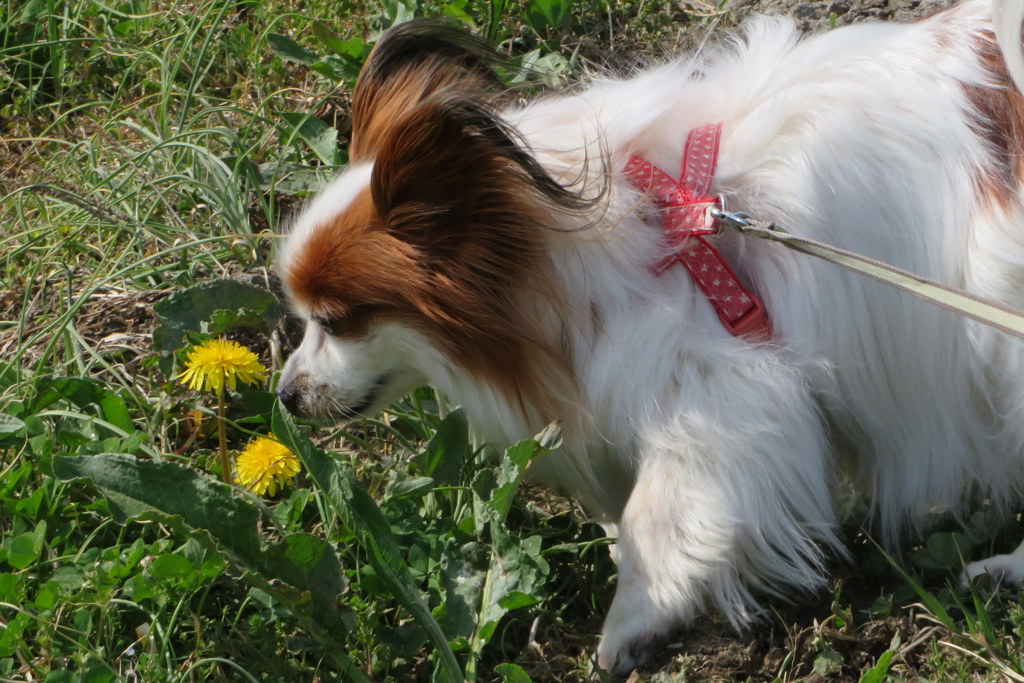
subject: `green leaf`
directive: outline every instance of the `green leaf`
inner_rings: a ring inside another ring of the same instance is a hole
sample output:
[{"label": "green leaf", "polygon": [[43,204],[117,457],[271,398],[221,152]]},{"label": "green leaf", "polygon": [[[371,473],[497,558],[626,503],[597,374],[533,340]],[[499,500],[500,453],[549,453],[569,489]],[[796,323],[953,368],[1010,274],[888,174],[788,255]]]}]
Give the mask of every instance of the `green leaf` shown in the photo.
[{"label": "green leaf", "polygon": [[436,482],[430,477],[412,477],[403,471],[392,470],[389,477],[389,481],[382,499],[382,505],[392,500],[410,497],[421,497],[432,490]]},{"label": "green leaf", "polygon": [[978,627],[989,648],[998,651],[1000,647],[1000,641],[999,636],[996,632],[991,616],[988,611],[988,607],[981,599],[977,592],[972,585],[970,591],[973,599]]},{"label": "green leaf", "polygon": [[5,602],[9,603],[16,602],[18,590],[21,582],[21,574],[4,573],[0,575],[0,602]]},{"label": "green leaf", "polygon": [[79,571],[73,567],[67,566],[61,566],[56,569],[50,579],[50,580],[62,585],[70,589],[80,588],[86,583],[85,579]]},{"label": "green leaf", "polygon": [[[234,421],[244,420],[257,417],[269,417],[273,407],[275,396],[272,392],[260,390],[242,390],[233,399],[227,410],[227,416]],[[258,423],[262,420],[254,420]]]},{"label": "green leaf", "polygon": [[25,569],[35,562],[45,547],[47,524],[45,520],[41,520],[36,525],[33,531],[24,533],[14,537],[10,544],[7,559],[8,564],[17,569]]},{"label": "green leaf", "polygon": [[212,312],[209,317],[209,321],[205,332],[213,337],[235,328],[242,327],[263,330],[267,328],[266,323],[260,313],[246,308],[240,308],[235,310],[217,310]]},{"label": "green leaf", "polygon": [[535,604],[544,595],[544,582],[549,572],[549,566],[541,555],[541,539],[539,535],[521,539],[509,533],[504,526],[515,492],[521,482],[527,468],[534,458],[561,445],[560,430],[557,424],[552,424],[534,438],[522,441],[507,449],[500,465],[492,471],[482,470],[473,481],[475,513],[489,520],[492,545],[491,560],[481,597],[477,627],[470,641],[470,651],[467,672],[473,670],[484,646],[493,635],[501,618],[510,610]]},{"label": "green leaf", "polygon": [[815,658],[813,666],[814,671],[820,676],[825,677],[841,672],[843,664],[843,656],[830,648],[826,648]]},{"label": "green leaf", "polygon": [[98,381],[84,378],[66,377],[62,378],[42,377],[36,383],[37,395],[28,408],[29,413],[38,413],[61,399],[67,400],[80,409],[85,410],[93,406],[99,407],[104,420],[130,435],[135,431],[125,401]]},{"label": "green leaf", "polygon": [[257,529],[258,512],[254,506],[234,494],[232,487],[171,462],[146,460],[118,454],[104,454],[87,457],[55,457],[53,466],[56,476],[64,481],[80,478],[90,478],[108,499],[115,520],[123,524],[130,518],[152,511],[179,517],[191,528],[206,530],[230,554],[247,566],[262,555],[262,544]]},{"label": "green leaf", "polygon": [[470,642],[471,659],[478,658],[483,648],[493,635],[502,617],[511,609],[536,603],[543,596],[545,580],[549,572],[549,564],[540,556],[541,536],[534,536],[521,540],[507,532],[503,526],[492,524],[491,533],[494,540],[491,564],[488,570],[482,596],[477,628]]},{"label": "green leaf", "polygon": [[883,683],[889,668],[892,659],[896,650],[890,649],[883,653],[879,658],[875,666],[863,673],[860,679],[860,683]]},{"label": "green leaf", "polygon": [[314,602],[324,603],[329,607],[335,603],[344,588],[343,571],[340,563],[332,547],[322,539],[308,534],[296,533],[285,536],[282,541],[267,548],[265,561],[270,574],[293,586],[309,591]]},{"label": "green leaf", "polygon": [[396,628],[392,628],[386,625],[382,625],[375,629],[375,634],[378,640],[393,648],[400,656],[409,657],[414,656],[427,641],[427,637],[416,623],[410,622],[401,625]]},{"label": "green leaf", "polygon": [[882,683],[886,677],[890,664],[895,652],[890,649],[881,655],[875,667],[873,667],[862,676],[861,683]]},{"label": "green leaf", "polygon": [[7,623],[5,628],[0,633],[0,657],[9,657],[15,654],[18,648],[22,643],[22,636],[29,625],[33,623],[31,618],[27,612],[19,612],[16,616]]},{"label": "green leaf", "polygon": [[[159,324],[153,334],[153,345],[157,350],[174,351],[184,345],[186,332],[217,334],[227,330],[222,326],[231,322],[238,326],[251,327],[267,335],[273,331],[283,314],[283,306],[270,291],[258,286],[234,280],[221,279],[202,283],[173,294],[155,304],[152,308],[158,317]],[[208,332],[210,324],[215,318],[219,325],[216,332]]]},{"label": "green leaf", "polygon": [[31,533],[24,533],[12,539],[9,549],[9,553],[6,561],[12,567],[20,570],[25,569],[34,563],[42,549],[36,545],[35,536]]},{"label": "green leaf", "polygon": [[873,603],[870,609],[870,613],[876,618],[885,617],[892,611],[893,603],[892,596],[880,595]]},{"label": "green leaf", "polygon": [[330,79],[335,82],[342,81],[350,82],[354,83],[357,78],[361,68],[355,64],[337,56],[330,55],[322,58],[312,66],[313,70]]},{"label": "green leaf", "polygon": [[990,542],[995,539],[1006,525],[1006,517],[994,508],[990,508],[973,513],[964,531],[973,545],[977,545]]},{"label": "green leaf", "polygon": [[540,599],[536,596],[532,595],[516,590],[512,590],[498,600],[498,605],[506,611],[528,607],[537,604]]},{"label": "green leaf", "polygon": [[82,678],[82,683],[110,683],[117,679],[117,674],[112,668],[105,664],[100,664],[89,669]]},{"label": "green leaf", "polygon": [[42,0],[31,0],[24,6],[18,23],[27,23],[29,24],[37,22],[47,11],[47,3]]},{"label": "green leaf", "polygon": [[267,34],[267,39],[271,49],[279,58],[289,61],[297,62],[306,66],[312,66],[319,58],[315,53],[305,48],[289,37],[276,33],[271,32]]},{"label": "green leaf", "polygon": [[149,568],[150,573],[159,578],[170,579],[191,577],[195,574],[195,569],[190,561],[186,558],[177,554],[166,554],[155,558]]},{"label": "green leaf", "polygon": [[292,130],[299,136],[326,165],[337,165],[339,162],[337,140],[338,136],[338,131],[312,115],[299,112],[279,112],[279,116],[287,122]]},{"label": "green leaf", "polygon": [[[0,361],[0,391],[6,390],[17,383],[18,379],[18,366],[12,363],[7,363]],[[17,401],[8,405],[7,412],[19,406]]]},{"label": "green leaf", "polygon": [[466,10],[467,0],[452,0],[445,5],[442,12],[444,16],[452,17],[475,28],[475,23],[472,16]]},{"label": "green leaf", "polygon": [[0,435],[14,433],[25,428],[25,424],[22,420],[4,413],[0,413]]},{"label": "green leaf", "polygon": [[962,563],[970,561],[971,547],[967,537],[959,533],[936,533],[929,536],[925,547],[917,549],[913,556],[914,563],[920,567],[927,569],[957,569],[961,567]]},{"label": "green leaf", "polygon": [[276,192],[292,195],[302,195],[319,191],[334,174],[334,170],[328,171],[323,167],[315,167],[289,162],[268,162],[258,166],[258,173],[257,177],[261,190],[268,191],[272,189]]},{"label": "green leaf", "polygon": [[533,683],[533,681],[519,665],[510,663],[504,663],[495,667],[494,671],[502,675],[504,683]]},{"label": "green leaf", "polygon": [[480,548],[480,544],[474,542],[457,549],[454,539],[449,539],[443,553],[440,565],[441,572],[440,581],[444,598],[442,603],[443,609],[439,620],[450,638],[460,636],[468,639],[472,636],[477,624],[478,609],[486,575],[485,568],[479,568],[474,561],[475,555]]},{"label": "green leaf", "polygon": [[283,500],[274,507],[274,515],[277,520],[279,525],[283,527],[296,524],[300,522],[304,510],[309,500],[310,492],[309,488],[295,488],[287,499]]},{"label": "green leaf", "polygon": [[72,620],[78,630],[84,633],[89,633],[93,626],[94,621],[92,611],[86,607],[75,612]]},{"label": "green leaf", "polygon": [[539,80],[549,86],[558,87],[566,80],[571,69],[569,62],[559,53],[553,52],[543,55],[539,48],[515,58],[511,63],[517,67],[510,75],[509,85],[515,85],[525,83],[529,80]]},{"label": "green leaf", "polygon": [[124,585],[125,594],[137,603],[143,600],[157,596],[167,589],[160,582],[143,574],[139,574],[127,580]]},{"label": "green leaf", "polygon": [[79,683],[78,677],[72,672],[64,670],[59,671],[51,671],[47,676],[44,683]]},{"label": "green leaf", "polygon": [[302,460],[310,478],[319,486],[328,503],[366,551],[371,565],[399,603],[412,615],[434,645],[444,679],[453,683],[461,683],[462,679],[458,663],[440,626],[427,608],[404,560],[399,546],[390,529],[390,525],[371,497],[355,484],[352,474],[337,461],[318,449],[298,428],[290,414],[278,400],[273,409],[272,426],[275,436]]},{"label": "green leaf", "polygon": [[[542,539],[538,534],[521,540],[504,532],[495,539],[494,546],[496,552],[492,561],[491,594],[493,605],[501,609],[503,613],[509,609],[502,605],[502,601],[508,599],[510,605],[527,604],[524,595],[535,600],[544,595],[544,581],[549,571],[549,566],[540,554]],[[516,592],[523,595],[517,597]]]},{"label": "green leaf", "polygon": [[460,408],[447,415],[438,425],[436,432],[428,443],[424,452],[414,457],[412,461],[424,475],[433,478],[438,485],[458,485],[464,464],[469,455],[469,429],[464,410]]},{"label": "green leaf", "polygon": [[571,0],[532,0],[524,13],[523,18],[532,29],[539,34],[547,27],[558,29],[567,25],[572,20]]},{"label": "green leaf", "polygon": [[390,21],[387,27],[403,23],[414,18],[418,3],[418,0],[380,0],[386,16]]},{"label": "green leaf", "polygon": [[485,37],[487,41],[493,44],[499,44],[504,34],[502,30],[502,20],[510,0],[488,0],[488,4],[489,8],[486,27]]},{"label": "green leaf", "polygon": [[356,69],[356,76],[372,47],[358,38],[343,40],[328,29],[325,25],[318,21],[314,21],[314,29],[318,37],[326,46],[350,65]]},{"label": "green leaf", "polygon": [[329,49],[339,54],[344,54],[346,49],[346,42],[335,34],[320,21],[313,21],[314,30],[321,42]]},{"label": "green leaf", "polygon": [[35,597],[31,604],[38,610],[51,610],[55,608],[57,599],[56,588],[51,585],[47,585],[41,590],[37,592]]},{"label": "green leaf", "polygon": [[533,459],[561,445],[560,430],[557,424],[553,423],[533,439],[521,441],[507,450],[501,464],[497,470],[496,486],[490,495],[490,505],[495,515],[493,521],[503,525],[506,518],[516,491],[521,483],[527,468]]},{"label": "green leaf", "polygon": [[31,519],[36,519],[47,491],[43,488],[38,488],[31,495],[18,501],[14,508],[17,513],[22,514]]}]

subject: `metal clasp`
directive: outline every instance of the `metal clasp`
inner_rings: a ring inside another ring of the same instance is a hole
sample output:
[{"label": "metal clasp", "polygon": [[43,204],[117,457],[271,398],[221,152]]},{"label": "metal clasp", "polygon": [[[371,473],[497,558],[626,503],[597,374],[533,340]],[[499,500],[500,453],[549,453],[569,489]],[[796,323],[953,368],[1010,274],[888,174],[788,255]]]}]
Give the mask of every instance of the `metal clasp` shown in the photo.
[{"label": "metal clasp", "polygon": [[[718,206],[713,206],[709,208],[709,216],[718,221],[721,226],[727,225],[741,232],[743,228],[749,227],[752,223],[750,216],[742,212],[731,212],[727,210],[727,205],[725,196],[719,193],[718,198]],[[724,230],[720,227],[718,234],[721,235]]]}]

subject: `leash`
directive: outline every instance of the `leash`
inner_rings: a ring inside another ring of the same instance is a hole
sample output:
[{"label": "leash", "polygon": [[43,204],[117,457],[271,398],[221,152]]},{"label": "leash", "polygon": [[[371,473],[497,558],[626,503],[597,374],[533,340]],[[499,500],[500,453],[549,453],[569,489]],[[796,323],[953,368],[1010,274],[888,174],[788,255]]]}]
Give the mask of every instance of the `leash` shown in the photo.
[{"label": "leash", "polygon": [[727,211],[722,197],[718,205],[707,210],[710,217],[742,234],[755,236],[775,242],[795,251],[813,256],[901,290],[929,302],[1024,340],[1024,311],[987,300],[882,262],[817,241],[792,235],[774,224],[754,220],[744,213]]}]

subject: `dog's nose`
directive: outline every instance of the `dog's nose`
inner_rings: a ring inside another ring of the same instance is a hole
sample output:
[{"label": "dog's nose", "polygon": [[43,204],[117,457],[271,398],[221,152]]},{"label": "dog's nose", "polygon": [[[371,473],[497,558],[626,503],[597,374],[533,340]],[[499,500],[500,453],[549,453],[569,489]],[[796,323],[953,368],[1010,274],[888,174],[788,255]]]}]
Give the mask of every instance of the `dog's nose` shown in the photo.
[{"label": "dog's nose", "polygon": [[293,385],[287,385],[289,386],[279,387],[276,393],[277,397],[280,399],[287,410],[294,415],[298,413],[300,393],[298,389]]}]

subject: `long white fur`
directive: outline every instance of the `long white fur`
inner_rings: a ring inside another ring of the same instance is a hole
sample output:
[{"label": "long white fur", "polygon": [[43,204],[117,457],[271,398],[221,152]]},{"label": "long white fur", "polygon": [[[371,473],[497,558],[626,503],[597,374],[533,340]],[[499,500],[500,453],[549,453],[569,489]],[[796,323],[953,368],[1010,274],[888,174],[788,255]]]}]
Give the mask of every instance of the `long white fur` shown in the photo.
[{"label": "long white fur", "polygon": [[[727,234],[718,241],[728,261],[764,300],[775,330],[772,344],[756,344],[731,337],[683,267],[654,278],[648,267],[661,255],[660,228],[644,223],[639,194],[616,173],[601,221],[586,230],[554,232],[551,247],[554,270],[576,316],[570,321],[551,317],[551,335],[570,332],[583,402],[566,420],[566,448],[538,463],[537,477],[574,490],[597,515],[618,523],[619,584],[598,651],[601,665],[629,671],[643,643],[712,606],[741,626],[759,609],[751,591],[782,593],[822,586],[822,545],[838,549],[830,491],[845,476],[871,496],[874,514],[889,544],[936,506],[959,510],[974,485],[998,503],[1015,499],[1024,485],[1024,343],[846,271],[774,245]],[[919,23],[858,25],[800,41],[792,21],[757,18],[721,47],[625,80],[597,81],[576,95],[549,97],[504,114],[555,178],[577,179],[584,162],[612,150],[612,170],[618,172],[632,152],[673,173],[679,167],[686,135],[695,126],[720,120],[725,125],[714,191],[726,194],[731,208],[774,221],[794,233],[833,244],[1012,305],[1024,304],[1024,212],[1018,198],[1004,210],[978,195],[977,176],[993,166],[993,153],[972,127],[973,108],[960,84],[992,85],[976,54],[979,32],[992,29],[987,1],[975,0]],[[412,330],[380,329],[365,342],[339,342],[311,326],[306,342],[288,362],[282,385],[301,375],[316,378],[325,403],[356,405],[382,373],[396,376],[371,411],[425,380],[466,408],[479,434],[501,446],[530,435],[541,425],[528,423],[495,390],[476,381]],[[366,167],[343,173],[298,220],[281,260],[307,239],[317,216],[343,211],[369,175]],[[996,28],[1015,77],[1024,74],[1019,40],[1024,1],[996,2],[1003,25]]]}]

